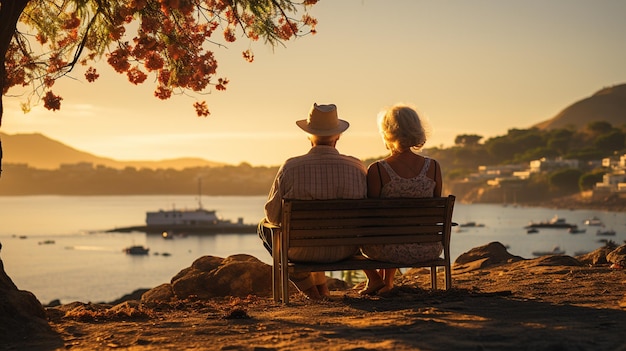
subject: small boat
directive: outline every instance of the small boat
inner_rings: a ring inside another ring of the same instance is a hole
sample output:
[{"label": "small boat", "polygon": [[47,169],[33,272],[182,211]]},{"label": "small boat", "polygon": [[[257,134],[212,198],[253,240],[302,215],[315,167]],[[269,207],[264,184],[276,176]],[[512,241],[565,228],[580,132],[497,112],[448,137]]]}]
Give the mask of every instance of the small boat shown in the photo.
[{"label": "small boat", "polygon": [[462,227],[484,227],[484,224],[480,224],[473,221],[468,221],[470,222],[463,223],[458,226]]},{"label": "small boat", "polygon": [[551,251],[534,251],[531,253],[535,256],[557,255],[561,255],[565,254],[565,251],[560,249],[560,247],[559,246],[555,246]]},{"label": "small boat", "polygon": [[596,234],[598,236],[612,236],[616,235],[616,232],[614,230],[610,229],[608,230],[598,230]]},{"label": "small boat", "polygon": [[600,219],[598,217],[594,216],[590,218],[585,220],[583,223],[586,225],[591,226],[602,226],[604,225]]},{"label": "small boat", "polygon": [[568,229],[568,232],[571,234],[579,234],[586,233],[586,229],[580,229],[577,227],[572,227]]},{"label": "small boat", "polygon": [[528,229],[527,230],[527,234],[530,234],[539,233],[539,230],[535,228],[530,228]]},{"label": "small boat", "polygon": [[126,248],[123,250],[126,254],[133,255],[148,255],[150,249],[143,246],[138,245],[134,245]]},{"label": "small boat", "polygon": [[556,214],[553,218],[548,221],[534,222],[530,222],[530,224],[525,228],[549,228],[566,229],[578,226],[574,224],[567,223],[564,218],[559,218]]}]

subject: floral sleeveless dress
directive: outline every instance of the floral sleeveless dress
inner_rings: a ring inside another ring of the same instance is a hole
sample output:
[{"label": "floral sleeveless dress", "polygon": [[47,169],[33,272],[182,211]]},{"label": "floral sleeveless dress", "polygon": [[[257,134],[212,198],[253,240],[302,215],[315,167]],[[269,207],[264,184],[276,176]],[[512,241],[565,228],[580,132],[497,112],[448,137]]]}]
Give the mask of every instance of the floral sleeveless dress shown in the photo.
[{"label": "floral sleeveless dress", "polygon": [[[365,245],[361,248],[363,255],[374,260],[404,264],[409,264],[436,259],[440,256],[443,250],[441,243],[426,243],[422,244],[405,244],[399,245],[395,244]],[[378,162],[384,168],[391,178],[390,182],[384,185],[381,190],[381,198],[416,198],[433,197],[436,182],[426,176],[431,163],[431,158],[426,158],[423,168],[416,177],[407,179],[399,176],[384,159]]]}]

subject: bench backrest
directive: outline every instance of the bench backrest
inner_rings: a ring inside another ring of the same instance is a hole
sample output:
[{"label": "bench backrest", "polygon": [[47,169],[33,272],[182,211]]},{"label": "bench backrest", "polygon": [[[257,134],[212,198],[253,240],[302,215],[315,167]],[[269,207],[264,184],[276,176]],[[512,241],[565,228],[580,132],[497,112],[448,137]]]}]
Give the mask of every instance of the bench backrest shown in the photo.
[{"label": "bench backrest", "polygon": [[283,201],[283,230],[287,235],[282,236],[290,242],[283,243],[282,247],[321,246],[364,244],[442,242],[444,248],[449,247],[453,209],[455,197],[451,195],[447,197],[429,198],[362,199],[356,200],[345,199],[337,200],[293,200],[287,199]]}]

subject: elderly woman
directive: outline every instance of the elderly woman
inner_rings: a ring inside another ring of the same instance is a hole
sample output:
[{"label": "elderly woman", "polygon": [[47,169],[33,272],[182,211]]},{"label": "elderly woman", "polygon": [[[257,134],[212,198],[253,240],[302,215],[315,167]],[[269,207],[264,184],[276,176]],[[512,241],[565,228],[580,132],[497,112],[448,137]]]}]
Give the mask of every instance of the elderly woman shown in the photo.
[{"label": "elderly woman", "polygon": [[[422,156],[418,154],[428,138],[424,121],[413,108],[402,104],[397,104],[379,114],[379,127],[385,146],[392,153],[388,157],[370,165],[367,172],[368,197],[375,198],[409,198],[440,197],[442,190],[442,177],[439,164],[433,159]],[[424,244],[386,245],[365,245],[361,248],[362,254],[371,259],[382,261],[407,264],[438,258],[442,251],[441,243],[426,243]],[[396,268],[379,270],[364,270],[368,280],[365,288],[359,292],[362,294],[383,294],[389,292],[393,287],[393,282]]]}]

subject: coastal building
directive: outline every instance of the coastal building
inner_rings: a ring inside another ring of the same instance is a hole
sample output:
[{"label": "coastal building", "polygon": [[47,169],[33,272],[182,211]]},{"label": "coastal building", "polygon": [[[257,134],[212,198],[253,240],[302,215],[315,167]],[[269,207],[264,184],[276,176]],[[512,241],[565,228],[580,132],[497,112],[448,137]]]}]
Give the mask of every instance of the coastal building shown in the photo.
[{"label": "coastal building", "polygon": [[626,171],[622,170],[614,172],[603,174],[603,181],[596,184],[594,190],[603,191],[609,191],[613,192],[617,191],[621,188],[626,187]]},{"label": "coastal building", "polygon": [[544,157],[538,160],[530,161],[530,172],[535,173],[557,170],[558,169],[564,169],[566,168],[577,169],[581,166],[579,160],[573,159],[564,159],[560,158],[550,159]]},{"label": "coastal building", "polygon": [[600,198],[598,197],[603,197],[609,194],[616,194],[622,197],[626,198],[626,154],[623,155],[604,158],[602,162],[603,167],[608,168],[609,172],[603,175],[602,181],[595,184],[593,191],[593,197]]},{"label": "coastal building", "polygon": [[[525,165],[520,164],[512,165],[478,166],[478,172],[470,174],[465,180],[465,183],[473,184],[482,183],[487,185],[492,188],[509,189],[522,189],[530,177],[534,173],[539,173],[550,172],[561,169],[581,169],[581,163],[579,160],[558,158],[554,159],[543,158],[534,160]],[[584,169],[595,169],[599,166],[609,170],[603,177],[602,181],[595,184],[593,190],[584,193],[584,197],[604,198],[609,195],[615,194],[626,199],[626,154],[622,155],[609,157],[603,159],[584,163]]]}]

